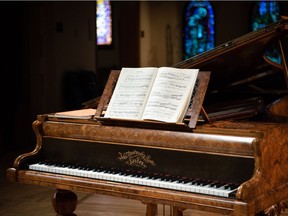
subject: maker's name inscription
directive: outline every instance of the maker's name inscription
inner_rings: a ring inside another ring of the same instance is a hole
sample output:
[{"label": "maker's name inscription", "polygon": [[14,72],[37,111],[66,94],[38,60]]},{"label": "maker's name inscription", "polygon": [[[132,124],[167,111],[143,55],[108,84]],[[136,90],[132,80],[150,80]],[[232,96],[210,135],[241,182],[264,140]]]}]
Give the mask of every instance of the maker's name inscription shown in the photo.
[{"label": "maker's name inscription", "polygon": [[149,166],[154,166],[157,164],[152,160],[150,155],[146,155],[144,152],[140,152],[135,150],[133,151],[128,151],[123,153],[119,152],[118,153],[118,159],[128,165],[131,166],[145,168]]}]

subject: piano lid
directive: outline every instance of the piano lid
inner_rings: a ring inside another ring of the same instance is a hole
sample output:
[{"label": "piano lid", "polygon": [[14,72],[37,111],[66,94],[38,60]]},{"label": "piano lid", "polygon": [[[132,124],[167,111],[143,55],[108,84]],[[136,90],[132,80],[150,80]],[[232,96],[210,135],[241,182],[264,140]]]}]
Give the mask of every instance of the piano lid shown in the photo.
[{"label": "piano lid", "polygon": [[[237,92],[243,95],[245,91],[252,97],[251,93],[255,94],[277,94],[275,95],[287,94],[288,76],[287,68],[285,58],[282,61],[282,65],[269,61],[265,55],[265,51],[274,44],[279,45],[279,40],[281,45],[287,45],[284,40],[287,35],[288,29],[288,17],[283,17],[279,22],[274,23],[256,31],[252,32],[223,44],[211,50],[198,55],[174,65],[174,67],[185,68],[198,68],[202,71],[211,71],[210,81],[207,94],[224,91]],[[278,49],[283,51],[281,56],[284,57],[284,49]]]}]

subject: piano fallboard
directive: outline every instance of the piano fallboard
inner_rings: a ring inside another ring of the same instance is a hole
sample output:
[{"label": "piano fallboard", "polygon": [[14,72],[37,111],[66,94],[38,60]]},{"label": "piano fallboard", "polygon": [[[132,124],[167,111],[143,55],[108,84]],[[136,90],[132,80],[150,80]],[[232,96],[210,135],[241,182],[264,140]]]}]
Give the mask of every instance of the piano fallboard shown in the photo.
[{"label": "piano fallboard", "polygon": [[161,173],[165,175],[180,176],[196,179],[208,179],[218,181],[241,183],[250,179],[254,171],[254,158],[248,157],[239,157],[216,154],[199,153],[197,152],[173,150],[168,149],[135,145],[122,145],[118,143],[105,143],[97,141],[75,140],[63,139],[47,137],[43,137],[42,148],[37,158],[32,159],[33,163],[39,161],[44,161],[48,160],[57,163],[78,164],[84,167],[101,167],[112,168],[120,170],[131,170],[149,173]]}]

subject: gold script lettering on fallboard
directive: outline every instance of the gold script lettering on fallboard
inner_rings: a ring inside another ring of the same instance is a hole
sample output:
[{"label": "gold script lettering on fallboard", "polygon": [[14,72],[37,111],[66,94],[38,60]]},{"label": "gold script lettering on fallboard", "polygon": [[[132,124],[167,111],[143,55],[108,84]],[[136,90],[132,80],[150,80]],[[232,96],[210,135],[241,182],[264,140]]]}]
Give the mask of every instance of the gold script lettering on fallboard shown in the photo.
[{"label": "gold script lettering on fallboard", "polygon": [[118,153],[118,159],[121,161],[126,162],[124,163],[130,166],[145,168],[148,166],[154,166],[157,164],[152,160],[150,155],[146,155],[144,152],[140,152],[135,150],[133,151],[128,151],[123,153],[119,152]]}]

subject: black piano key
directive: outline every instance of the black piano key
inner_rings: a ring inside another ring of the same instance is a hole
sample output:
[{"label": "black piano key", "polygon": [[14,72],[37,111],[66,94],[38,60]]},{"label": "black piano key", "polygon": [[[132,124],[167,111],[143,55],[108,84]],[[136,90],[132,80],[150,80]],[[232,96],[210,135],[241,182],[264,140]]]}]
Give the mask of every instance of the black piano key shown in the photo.
[{"label": "black piano key", "polygon": [[239,185],[234,183],[230,183],[224,186],[224,188],[228,190],[233,190],[239,187]]},{"label": "black piano key", "polygon": [[195,179],[187,178],[188,177],[184,177],[181,179],[181,183],[185,184],[189,183],[193,183],[191,182],[195,181]]},{"label": "black piano key", "polygon": [[195,179],[197,180],[190,182],[194,185],[197,186],[201,186],[203,184],[204,180],[200,179]]},{"label": "black piano key", "polygon": [[229,193],[228,197],[231,198],[236,198],[236,196],[237,190],[235,188],[235,190]]}]

